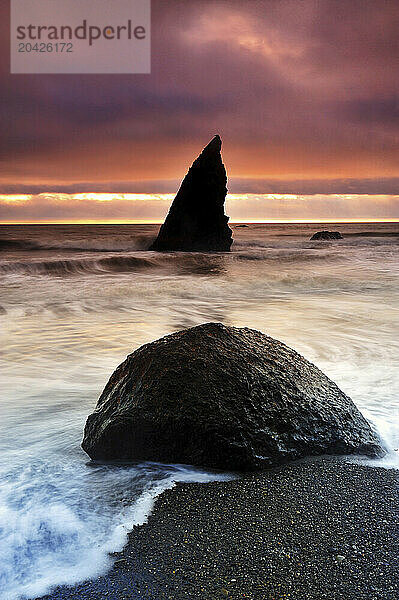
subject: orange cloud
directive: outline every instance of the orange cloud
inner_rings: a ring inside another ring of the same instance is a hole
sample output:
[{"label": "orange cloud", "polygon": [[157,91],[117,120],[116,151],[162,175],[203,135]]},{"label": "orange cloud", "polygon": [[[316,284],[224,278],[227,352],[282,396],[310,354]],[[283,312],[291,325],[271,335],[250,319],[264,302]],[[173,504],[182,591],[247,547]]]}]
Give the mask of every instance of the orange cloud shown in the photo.
[{"label": "orange cloud", "polygon": [[[0,195],[0,222],[4,223],[91,222],[163,222],[174,194],[140,194],[80,193],[76,194],[58,193],[17,196],[13,195]],[[399,220],[399,195],[319,194],[308,195],[290,194],[228,194],[225,208],[232,221],[320,221]]]}]

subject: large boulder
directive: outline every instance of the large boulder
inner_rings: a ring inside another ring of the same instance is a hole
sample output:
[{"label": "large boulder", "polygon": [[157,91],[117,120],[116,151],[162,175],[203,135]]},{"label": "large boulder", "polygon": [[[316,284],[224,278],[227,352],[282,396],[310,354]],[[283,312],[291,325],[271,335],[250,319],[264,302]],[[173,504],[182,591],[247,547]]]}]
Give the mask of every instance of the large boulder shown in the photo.
[{"label": "large boulder", "polygon": [[310,455],[358,453],[373,456],[383,453],[376,435],[349,397],[315,366],[284,344],[253,329],[229,327],[219,323],[209,323],[181,331],[140,347],[123,362],[112,375],[99,400],[95,412],[87,418],[82,447],[95,460],[127,459],[182,463],[232,470],[253,470]]},{"label": "large boulder", "polygon": [[217,134],[205,148],[189,169],[174,200],[164,223],[161,227],[158,236],[149,249],[159,251],[229,251],[232,243],[232,233],[227,223],[229,219],[224,213],[224,204],[227,191],[226,185],[227,181],[226,171],[221,158],[221,139]]},{"label": "large boulder", "polygon": [[322,231],[317,232],[311,237],[311,241],[316,240],[328,240],[343,239],[343,237],[341,233],[337,231],[330,231],[324,230]]}]

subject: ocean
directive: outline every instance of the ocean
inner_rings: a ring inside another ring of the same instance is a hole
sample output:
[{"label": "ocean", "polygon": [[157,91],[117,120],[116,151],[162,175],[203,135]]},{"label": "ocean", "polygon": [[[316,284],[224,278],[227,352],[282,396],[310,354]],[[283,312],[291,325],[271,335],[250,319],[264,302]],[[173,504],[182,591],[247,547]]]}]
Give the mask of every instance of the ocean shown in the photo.
[{"label": "ocean", "polygon": [[[49,591],[53,585],[75,583],[105,572],[113,562],[109,553],[121,550],[133,525],[145,522],[157,495],[178,481],[207,481],[230,476],[184,466],[147,463],[132,465],[92,464],[80,447],[85,420],[115,367],[138,346],[177,330],[210,321],[258,329],[288,344],[317,365],[350,396],[378,431],[388,452],[385,458],[366,463],[399,469],[399,259],[399,223],[292,224],[250,224],[245,227],[232,226],[235,241],[230,254],[158,253],[145,251],[157,232],[159,225],[36,225],[0,226],[1,417],[0,422],[0,598],[8,600],[35,598]],[[344,240],[309,242],[314,231],[326,229],[341,231]]]}]

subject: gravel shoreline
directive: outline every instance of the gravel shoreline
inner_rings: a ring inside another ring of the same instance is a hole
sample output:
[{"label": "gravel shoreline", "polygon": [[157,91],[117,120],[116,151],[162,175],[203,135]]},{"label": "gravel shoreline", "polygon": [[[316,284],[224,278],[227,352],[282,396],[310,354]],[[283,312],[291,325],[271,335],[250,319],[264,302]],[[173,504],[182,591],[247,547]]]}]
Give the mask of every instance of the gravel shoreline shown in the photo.
[{"label": "gravel shoreline", "polygon": [[134,529],[124,550],[116,556],[114,567],[106,576],[75,586],[58,588],[44,598],[48,600],[136,600],[140,598],[159,600],[180,600],[187,599],[216,600],[220,598],[259,600],[399,600],[399,475],[397,471],[365,466],[325,457],[291,464],[231,481],[202,484],[180,484],[160,496],[147,524]]}]

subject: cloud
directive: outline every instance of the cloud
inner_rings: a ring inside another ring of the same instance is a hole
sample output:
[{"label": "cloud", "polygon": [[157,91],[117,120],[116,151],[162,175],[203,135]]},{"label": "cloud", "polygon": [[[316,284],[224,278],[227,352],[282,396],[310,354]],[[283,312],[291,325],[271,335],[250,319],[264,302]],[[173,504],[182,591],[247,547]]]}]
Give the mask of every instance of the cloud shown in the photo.
[{"label": "cloud", "polygon": [[386,125],[391,128],[399,125],[399,95],[386,98],[371,98],[348,101],[337,107],[338,114],[342,113],[355,122],[360,123],[366,123]]},{"label": "cloud", "polygon": [[[351,179],[319,179],[299,180],[235,178],[229,177],[228,182],[229,193],[240,194],[291,194],[310,195],[319,194],[323,195],[334,194],[379,195],[395,195],[399,193],[399,178]],[[123,180],[117,181],[100,182],[96,181],[88,182],[53,184],[0,184],[0,194],[7,195],[25,194],[30,195],[36,195],[56,193],[61,194],[104,193],[116,195],[121,194],[175,194],[180,186],[180,180],[176,179],[150,180],[128,181]]]},{"label": "cloud", "polygon": [[[176,183],[208,140],[218,131],[223,137],[225,161],[233,183],[256,178],[271,186],[268,190],[287,189],[297,180],[297,192],[338,190],[344,194],[353,179],[354,190],[365,191],[365,184],[354,182],[368,178],[375,193],[398,177],[397,63],[399,55],[399,4],[394,0],[352,0],[346,3],[335,0],[246,0],[204,0],[153,1],[152,44],[152,75],[73,75],[69,76],[9,75],[8,2],[1,5],[2,48],[0,82],[1,184],[9,189],[71,189],[92,182],[108,191],[138,190],[144,181],[154,181],[158,191],[167,189],[166,179]],[[321,183],[325,179],[341,182],[333,185]],[[113,182],[120,182],[118,189],[112,189]],[[317,180],[305,185],[302,180]]]},{"label": "cloud", "polygon": [[[4,223],[11,222],[122,222],[137,221],[158,222],[163,221],[173,198],[173,194],[117,194],[81,193],[77,194],[57,193],[44,193],[33,195],[26,194],[0,195],[0,221]],[[257,220],[360,219],[399,219],[399,195],[317,194],[310,195],[288,194],[228,194],[225,210],[233,221]]]},{"label": "cloud", "polygon": [[375,195],[395,195],[399,193],[399,177],[397,178],[361,179],[334,179],[284,180],[260,179],[256,180],[240,179],[233,179],[229,186],[230,191],[237,193],[258,193],[314,195],[315,194],[327,195],[332,194],[338,194],[345,195],[350,194],[370,196]]}]

